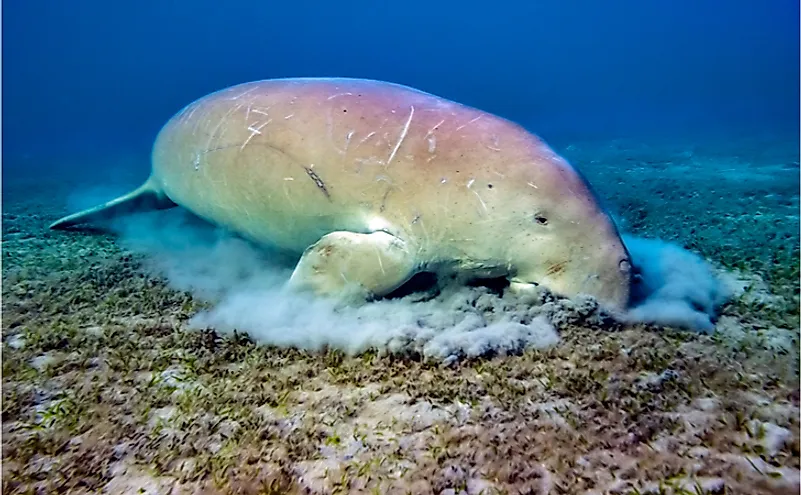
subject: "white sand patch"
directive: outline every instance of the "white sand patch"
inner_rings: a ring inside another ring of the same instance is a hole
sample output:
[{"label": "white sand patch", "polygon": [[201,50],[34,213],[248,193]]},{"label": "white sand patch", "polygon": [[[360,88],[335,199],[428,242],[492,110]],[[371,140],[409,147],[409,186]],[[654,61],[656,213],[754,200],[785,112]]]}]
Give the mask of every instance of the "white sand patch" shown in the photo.
[{"label": "white sand patch", "polygon": [[177,481],[171,477],[155,477],[149,474],[142,468],[130,465],[123,462],[113,463],[110,469],[111,481],[103,487],[102,493],[112,495],[176,495],[187,493],[185,487],[180,487]]},{"label": "white sand patch", "polygon": [[55,352],[49,352],[36,356],[30,360],[29,364],[35,369],[40,372],[44,371],[49,367],[59,362],[59,356],[57,356]]},{"label": "white sand patch", "polygon": [[20,334],[15,334],[6,339],[5,343],[11,348],[17,350],[21,350],[25,348],[26,342],[25,338]]}]

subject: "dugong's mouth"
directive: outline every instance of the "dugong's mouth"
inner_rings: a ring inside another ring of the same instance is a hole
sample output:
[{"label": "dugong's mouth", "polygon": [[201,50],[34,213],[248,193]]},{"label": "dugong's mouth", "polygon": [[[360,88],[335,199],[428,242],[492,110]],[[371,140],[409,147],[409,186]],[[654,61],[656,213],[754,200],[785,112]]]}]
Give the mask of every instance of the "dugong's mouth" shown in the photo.
[{"label": "dugong's mouth", "polygon": [[[543,281],[543,284],[551,290],[567,297],[573,297],[580,294],[591,296],[607,309],[617,311],[625,311],[632,305],[633,285],[636,275],[636,269],[629,258],[623,258],[615,263],[603,264],[597,269],[581,270],[573,274],[566,271],[563,278]],[[580,278],[580,283],[575,283],[571,278],[571,274]],[[576,271],[582,267],[575,267]]]}]

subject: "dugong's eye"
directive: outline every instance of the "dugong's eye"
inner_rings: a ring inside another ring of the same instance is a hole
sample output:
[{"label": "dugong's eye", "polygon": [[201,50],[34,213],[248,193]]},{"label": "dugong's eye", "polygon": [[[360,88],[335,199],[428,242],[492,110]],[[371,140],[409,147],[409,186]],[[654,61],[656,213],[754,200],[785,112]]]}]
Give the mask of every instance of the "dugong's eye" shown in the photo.
[{"label": "dugong's eye", "polygon": [[534,221],[539,225],[543,226],[548,225],[548,219],[544,216],[541,214],[536,214],[534,217]]}]

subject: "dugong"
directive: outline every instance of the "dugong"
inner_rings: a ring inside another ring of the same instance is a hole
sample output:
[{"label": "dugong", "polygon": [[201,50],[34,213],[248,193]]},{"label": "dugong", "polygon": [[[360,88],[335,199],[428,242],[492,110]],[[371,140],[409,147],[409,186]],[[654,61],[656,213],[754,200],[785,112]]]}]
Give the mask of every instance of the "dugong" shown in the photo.
[{"label": "dugong", "polygon": [[507,278],[513,291],[522,291],[539,284],[562,296],[590,295],[611,309],[624,309],[629,301],[632,279],[631,259],[615,225],[584,178],[540,139],[509,120],[405,86],[372,80],[337,78],[296,78],[258,81],[237,85],[200,98],[172,117],[159,133],[153,146],[151,175],[140,188],[100,206],[62,218],[51,225],[54,230],[131,213],[179,206],[256,243],[299,255],[288,285],[327,296],[350,292],[367,299],[388,295],[421,271],[454,278]]}]

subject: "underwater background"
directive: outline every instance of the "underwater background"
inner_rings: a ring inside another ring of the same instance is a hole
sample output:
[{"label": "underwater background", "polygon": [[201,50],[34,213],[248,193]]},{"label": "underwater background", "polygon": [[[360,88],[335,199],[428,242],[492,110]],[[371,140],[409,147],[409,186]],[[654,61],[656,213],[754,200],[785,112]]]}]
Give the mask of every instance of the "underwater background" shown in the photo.
[{"label": "underwater background", "polygon": [[[540,1],[522,2],[212,1],[78,2],[4,2],[2,8],[2,174],[3,493],[608,493],[798,493],[799,486],[799,2],[795,1]],[[260,79],[323,76],[359,77],[400,83],[508,118],[536,133],[585,175],[618,223],[635,260],[647,268],[652,298],[619,320],[588,299],[566,300],[544,292],[525,300],[490,287],[451,288],[426,301],[413,296],[342,310],[324,301],[287,296],[280,288],[288,273],[261,250],[178,209],[130,218],[90,232],[52,232],[46,227],[57,218],[127,192],[148,177],[150,146],[162,125],[189,102],[227,86]]]},{"label": "underwater background", "polygon": [[283,2],[147,2],[123,4],[84,0],[77,2],[8,2],[3,9],[4,150],[10,155],[39,152],[43,133],[54,150],[148,149],[161,125],[187,103],[206,94],[240,82],[279,77],[324,76],[362,77],[402,83],[507,117],[542,135],[547,141],[589,136],[612,138],[625,135],[694,137],[735,132],[776,133],[794,138],[798,128],[798,3],[788,0],[761,2],[580,1],[568,5],[555,1],[482,3],[409,1],[390,6],[368,1],[327,2],[309,1]]}]

